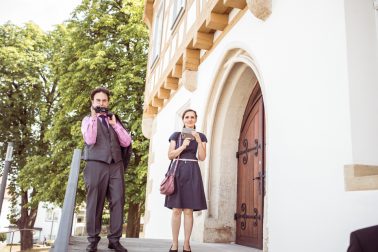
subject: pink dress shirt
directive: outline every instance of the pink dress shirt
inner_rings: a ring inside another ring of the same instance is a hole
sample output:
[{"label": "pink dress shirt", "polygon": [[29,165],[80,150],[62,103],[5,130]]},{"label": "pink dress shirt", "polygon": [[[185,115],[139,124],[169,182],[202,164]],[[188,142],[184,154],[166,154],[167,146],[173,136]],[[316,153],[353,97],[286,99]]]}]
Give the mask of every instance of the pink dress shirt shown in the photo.
[{"label": "pink dress shirt", "polygon": [[[97,133],[97,120],[102,120],[101,118],[95,117],[86,116],[82,121],[81,129],[84,139],[85,143],[89,145],[92,145],[96,143]],[[123,128],[121,124],[117,121],[115,125],[112,125],[112,126],[116,133],[118,137],[120,144],[120,146],[125,147],[129,146],[131,142],[131,137],[127,131]],[[106,121],[110,127],[108,120],[107,118]]]}]

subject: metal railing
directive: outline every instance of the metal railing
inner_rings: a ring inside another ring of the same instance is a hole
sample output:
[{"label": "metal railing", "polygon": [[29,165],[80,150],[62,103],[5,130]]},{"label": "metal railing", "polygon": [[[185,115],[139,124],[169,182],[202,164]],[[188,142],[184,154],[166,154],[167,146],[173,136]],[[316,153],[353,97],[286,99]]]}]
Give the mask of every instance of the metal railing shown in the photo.
[{"label": "metal railing", "polygon": [[[57,252],[66,252],[68,248],[69,238],[71,234],[75,205],[77,186],[79,175],[81,155],[81,149],[75,149],[72,159],[70,173],[64,199],[62,214],[59,225],[58,234],[54,243],[50,251]],[[6,163],[7,164],[12,160],[11,155],[13,148],[13,144],[9,142],[8,146],[12,151],[7,150],[7,154]],[[11,244],[13,244],[14,233],[25,230],[38,230],[36,229],[16,229],[2,233],[12,233],[12,239]],[[0,191],[2,195],[5,190],[5,186],[4,179],[6,182],[6,177],[3,173],[3,181],[2,186],[4,189],[2,189]],[[0,214],[1,212],[1,207],[2,199],[0,202]]]},{"label": "metal railing", "polygon": [[5,193],[7,181],[8,171],[9,173],[10,165],[12,160],[13,148],[13,142],[8,142],[7,150],[6,155],[4,162],[4,168],[2,176],[2,179],[0,187],[0,216]]},{"label": "metal railing", "polygon": [[66,189],[63,207],[57,237],[53,245],[49,251],[56,252],[64,252],[68,251],[69,238],[71,234],[75,203],[76,195],[80,164],[81,156],[81,149],[75,149],[72,160],[68,183]]},{"label": "metal railing", "polygon": [[[74,152],[71,164],[71,167],[68,182],[65,194],[64,202],[57,236],[53,245],[50,250],[54,252],[66,252],[68,249],[69,238],[71,234],[75,205],[76,196],[78,180],[80,167],[81,155],[81,149],[75,149]],[[16,232],[27,230],[39,230],[37,229],[16,229],[1,233],[12,233],[12,238],[10,250],[11,252],[13,241],[15,231]]]},{"label": "metal railing", "polygon": [[[37,229],[30,229],[24,228],[26,229],[16,229],[3,232],[0,232],[0,234],[6,234],[11,233],[11,240],[9,244],[10,244],[10,248],[9,251],[11,252],[12,250],[12,246],[14,245],[13,241],[14,237],[14,235],[16,232],[27,231],[38,231],[40,232],[39,236],[40,234],[41,236],[41,230]],[[40,236],[39,239],[40,241]]]}]

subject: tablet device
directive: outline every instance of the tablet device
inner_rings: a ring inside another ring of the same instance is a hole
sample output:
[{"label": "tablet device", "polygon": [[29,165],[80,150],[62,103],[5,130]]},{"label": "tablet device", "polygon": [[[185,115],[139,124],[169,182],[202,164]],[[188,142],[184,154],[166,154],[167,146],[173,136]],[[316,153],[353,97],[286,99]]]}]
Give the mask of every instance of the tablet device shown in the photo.
[{"label": "tablet device", "polygon": [[192,131],[196,131],[194,129],[188,128],[183,128],[181,133],[182,137],[182,139],[190,138],[188,139],[193,140],[194,140],[194,136],[192,135]]}]

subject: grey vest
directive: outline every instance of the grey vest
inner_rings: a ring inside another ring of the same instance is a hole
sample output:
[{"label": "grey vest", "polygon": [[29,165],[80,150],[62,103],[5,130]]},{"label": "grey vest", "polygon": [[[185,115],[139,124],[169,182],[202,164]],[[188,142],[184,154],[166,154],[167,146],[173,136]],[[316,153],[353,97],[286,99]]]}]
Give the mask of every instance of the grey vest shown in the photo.
[{"label": "grey vest", "polygon": [[112,160],[116,163],[122,160],[121,150],[119,140],[117,135],[113,128],[109,124],[109,129],[101,123],[100,119],[97,119],[97,132],[96,143],[92,145],[85,144],[83,156],[83,160],[90,161],[99,161],[104,162],[110,164]]}]

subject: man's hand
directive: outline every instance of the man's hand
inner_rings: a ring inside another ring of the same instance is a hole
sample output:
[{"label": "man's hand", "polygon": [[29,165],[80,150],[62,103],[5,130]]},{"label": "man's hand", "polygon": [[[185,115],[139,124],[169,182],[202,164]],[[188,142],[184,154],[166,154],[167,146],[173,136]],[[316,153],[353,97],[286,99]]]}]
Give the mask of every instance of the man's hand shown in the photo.
[{"label": "man's hand", "polygon": [[116,125],[116,118],[114,114],[113,113],[112,117],[109,117],[109,124],[113,126]]}]

